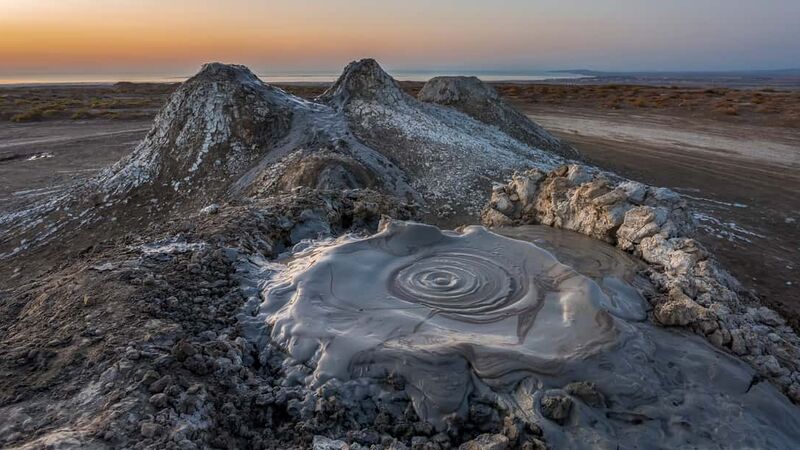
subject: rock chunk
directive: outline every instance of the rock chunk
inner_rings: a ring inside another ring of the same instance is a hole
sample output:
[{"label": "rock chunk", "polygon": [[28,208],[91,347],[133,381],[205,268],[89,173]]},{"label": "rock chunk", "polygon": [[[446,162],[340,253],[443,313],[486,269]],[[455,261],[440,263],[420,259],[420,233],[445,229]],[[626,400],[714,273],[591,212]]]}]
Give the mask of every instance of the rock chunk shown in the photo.
[{"label": "rock chunk", "polygon": [[697,322],[700,318],[705,318],[711,314],[707,309],[699,305],[677,288],[674,288],[670,291],[668,300],[657,305],[654,312],[655,317],[661,324],[669,326],[685,326]]},{"label": "rock chunk", "polygon": [[563,425],[569,417],[573,403],[571,398],[565,395],[554,393],[546,393],[541,400],[541,412],[543,416],[555,422]]},{"label": "rock chunk", "polygon": [[459,450],[505,450],[509,448],[509,439],[505,436],[501,434],[482,434],[476,438],[459,446]]},{"label": "rock chunk", "polygon": [[602,393],[598,391],[594,383],[583,381],[571,383],[564,387],[565,392],[573,396],[578,398],[588,405],[597,408],[605,407],[605,399]]},{"label": "rock chunk", "polygon": [[314,436],[312,444],[313,450],[349,450],[350,446],[346,442],[338,440],[335,440],[319,435]]}]

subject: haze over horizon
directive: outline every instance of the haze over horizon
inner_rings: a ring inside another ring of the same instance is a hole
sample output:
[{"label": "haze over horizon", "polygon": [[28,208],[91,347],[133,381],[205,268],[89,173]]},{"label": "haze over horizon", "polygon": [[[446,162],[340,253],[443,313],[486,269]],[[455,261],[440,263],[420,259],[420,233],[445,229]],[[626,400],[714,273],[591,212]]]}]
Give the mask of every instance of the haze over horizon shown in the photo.
[{"label": "haze over horizon", "polygon": [[128,73],[190,75],[204,62],[219,61],[244,64],[261,73],[338,71],[350,60],[373,56],[392,70],[525,72],[539,70],[582,69],[609,71],[705,71],[779,69],[797,68],[800,54],[800,2],[787,0],[744,1],[704,0],[677,0],[669,2],[622,0],[577,1],[567,5],[555,0],[489,2],[473,0],[447,0],[429,4],[421,0],[377,3],[365,0],[296,0],[292,1],[218,0],[120,0],[111,5],[99,5],[88,0],[0,0],[0,76],[22,75]]}]

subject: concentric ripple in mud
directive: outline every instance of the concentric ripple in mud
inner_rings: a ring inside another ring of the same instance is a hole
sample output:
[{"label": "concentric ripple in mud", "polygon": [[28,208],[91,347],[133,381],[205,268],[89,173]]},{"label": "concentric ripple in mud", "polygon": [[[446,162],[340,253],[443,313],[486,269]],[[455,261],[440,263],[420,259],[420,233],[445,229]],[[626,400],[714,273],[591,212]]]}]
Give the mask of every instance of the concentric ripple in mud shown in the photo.
[{"label": "concentric ripple in mud", "polygon": [[[800,411],[769,384],[751,385],[754,373],[748,365],[714,349],[701,339],[658,328],[643,320],[645,305],[632,281],[638,266],[629,257],[598,241],[584,241],[571,235],[551,235],[547,245],[570,266],[561,263],[554,254],[534,244],[547,233],[536,229],[500,230],[527,241],[507,238],[478,227],[468,227],[460,233],[441,231],[435,227],[407,222],[391,222],[382,232],[367,238],[346,237],[312,246],[286,264],[258,268],[268,274],[262,285],[263,302],[253,320],[267,324],[268,340],[290,355],[286,363],[289,379],[311,388],[352,383],[350,404],[382,402],[383,407],[392,407],[393,394],[381,394],[386,378],[399,380],[419,416],[442,428],[450,415],[466,416],[471,401],[491,402],[510,414],[539,423],[554,448],[614,448],[621,444],[639,448],[717,445],[721,438],[749,448],[778,447],[800,440]],[[607,398],[606,406],[586,406],[578,400],[568,423],[560,426],[542,417],[537,405],[545,389],[558,389],[573,381],[594,381]]]},{"label": "concentric ripple in mud", "polygon": [[528,289],[520,274],[512,268],[507,270],[502,263],[498,264],[497,257],[474,254],[464,251],[452,251],[444,253],[432,253],[421,258],[398,270],[389,277],[389,292],[401,300],[426,306],[434,311],[468,321],[495,321],[498,315],[516,313],[517,301],[524,298]]},{"label": "concentric ripple in mud", "polygon": [[[275,340],[283,342],[294,359],[303,363],[316,362],[312,382],[319,385],[328,379],[367,375],[377,377],[409,371],[406,381],[422,386],[415,397],[418,408],[432,419],[465,408],[464,398],[471,388],[467,368],[449,376],[458,383],[445,383],[430,391],[431,381],[412,376],[420,366],[406,362],[422,357],[436,364],[458,361],[469,366],[484,379],[500,379],[524,366],[527,372],[556,373],[565,360],[589,355],[614,342],[616,334],[610,314],[596,301],[604,294],[595,283],[558,262],[550,253],[532,245],[491,233],[481,227],[470,227],[462,234],[443,232],[432,226],[393,221],[383,232],[366,239],[352,239],[315,249],[296,261],[266,288],[264,310]],[[515,354],[513,364],[503,359],[510,350]]]}]

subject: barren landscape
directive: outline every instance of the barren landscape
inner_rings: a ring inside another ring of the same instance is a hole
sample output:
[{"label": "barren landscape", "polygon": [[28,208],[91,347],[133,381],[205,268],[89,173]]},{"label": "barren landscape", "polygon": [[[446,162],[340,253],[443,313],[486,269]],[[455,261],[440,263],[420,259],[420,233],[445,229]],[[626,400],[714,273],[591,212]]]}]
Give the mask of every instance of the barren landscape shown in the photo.
[{"label": "barren landscape", "polygon": [[0,1],[0,450],[622,450],[780,450],[800,448],[800,24],[800,1],[779,0],[759,2],[620,0],[547,1],[363,0]]},{"label": "barren landscape", "polygon": [[[701,238],[739,279],[771,305],[785,313],[795,327],[800,326],[800,305],[795,301],[800,282],[797,272],[800,262],[800,174],[800,90],[715,87],[670,87],[625,85],[498,83],[492,84],[505,99],[547,129],[578,148],[588,162],[645,183],[669,187],[683,194],[693,207],[700,222]],[[149,128],[153,115],[177,85],[120,83],[116,85],[0,87],[0,210],[11,208],[78,183],[130,152]],[[321,84],[291,84],[279,86],[303,98],[319,96],[327,87]],[[424,82],[400,82],[405,91],[416,96]]]},{"label": "barren landscape", "polygon": [[[800,441],[800,345],[797,304],[798,130],[793,121],[795,92],[686,89],[656,88],[489,84],[470,77],[437,77],[425,83],[395,81],[372,59],[351,62],[334,84],[269,86],[244,67],[212,63],[181,85],[133,84],[1,88],[0,192],[0,445],[11,448],[275,448],[431,450],[658,447],[786,448]],[[608,108],[608,91],[629,93]]]}]

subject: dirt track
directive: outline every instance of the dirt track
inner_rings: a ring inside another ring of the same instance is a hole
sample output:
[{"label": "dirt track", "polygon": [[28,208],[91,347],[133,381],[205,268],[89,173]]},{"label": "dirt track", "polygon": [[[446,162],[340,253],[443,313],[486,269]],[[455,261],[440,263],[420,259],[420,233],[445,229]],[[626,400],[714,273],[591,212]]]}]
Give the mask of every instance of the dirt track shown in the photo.
[{"label": "dirt track", "polygon": [[800,324],[800,305],[797,300],[800,283],[800,179],[800,134],[797,130],[744,126],[661,115],[636,115],[548,108],[546,112],[525,108],[530,117],[558,135],[576,145],[589,162],[646,183],[670,187],[687,197],[701,226],[700,238],[734,275],[771,305],[790,317],[796,329]]},{"label": "dirt track", "polygon": [[129,153],[150,127],[150,120],[140,121],[115,121],[96,120],[86,122],[60,121],[20,124],[0,122],[0,212],[36,197],[55,192],[94,174]]}]

